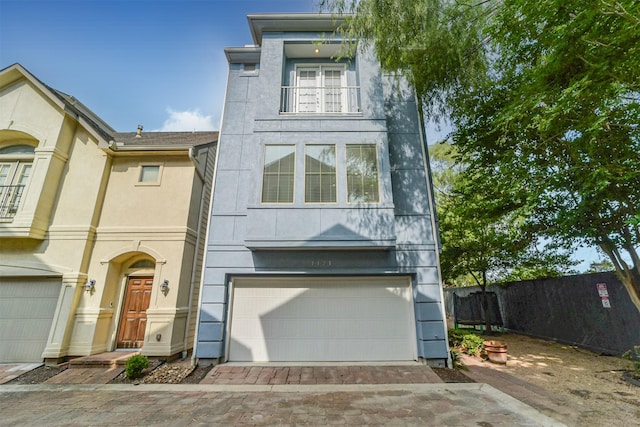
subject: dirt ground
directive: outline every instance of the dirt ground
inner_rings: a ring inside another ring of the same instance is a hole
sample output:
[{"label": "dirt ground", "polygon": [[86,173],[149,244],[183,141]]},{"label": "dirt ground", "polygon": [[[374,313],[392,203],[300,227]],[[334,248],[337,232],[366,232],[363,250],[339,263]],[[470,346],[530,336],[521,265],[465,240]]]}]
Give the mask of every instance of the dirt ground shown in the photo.
[{"label": "dirt ground", "polygon": [[640,426],[640,387],[623,380],[623,372],[631,368],[631,362],[623,358],[599,355],[586,350],[571,346],[514,334],[504,334],[498,337],[494,336],[484,338],[505,341],[508,347],[508,360],[506,365],[498,365],[487,362],[486,366],[505,372],[544,388],[560,397],[580,413],[579,426]]}]

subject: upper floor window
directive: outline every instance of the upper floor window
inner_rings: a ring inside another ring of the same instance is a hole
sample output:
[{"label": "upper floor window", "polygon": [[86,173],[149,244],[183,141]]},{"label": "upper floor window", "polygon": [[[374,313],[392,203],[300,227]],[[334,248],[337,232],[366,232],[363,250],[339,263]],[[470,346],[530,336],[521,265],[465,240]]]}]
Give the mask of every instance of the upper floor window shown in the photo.
[{"label": "upper floor window", "polygon": [[289,85],[282,88],[281,112],[286,113],[311,114],[338,114],[358,112],[358,86],[348,86],[346,68],[344,64],[297,64]]},{"label": "upper floor window", "polygon": [[31,172],[34,155],[34,147],[26,145],[14,145],[0,149],[0,219],[13,218],[17,211]]},{"label": "upper floor window", "polygon": [[295,91],[296,111],[300,113],[341,113],[346,105],[346,83],[344,67],[328,66],[319,65],[311,67],[301,66],[296,69],[296,82]]},{"label": "upper floor window", "polygon": [[294,199],[295,149],[295,145],[265,145],[263,174],[262,203],[293,203]]},{"label": "upper floor window", "polygon": [[334,145],[307,145],[305,151],[305,203],[336,203],[336,157]]},{"label": "upper floor window", "polygon": [[[304,203],[337,203],[338,185],[346,188],[346,203],[380,203],[379,186],[379,174],[377,148],[375,144],[339,144],[308,144],[304,146],[304,181],[300,175],[298,180],[304,187]],[[294,204],[296,149],[296,145],[266,145],[264,149],[264,162],[262,178],[262,203]],[[342,154],[337,157],[337,152]]]},{"label": "upper floor window", "polygon": [[379,202],[379,192],[378,173],[377,150],[375,145],[347,145],[346,150],[347,184],[347,199],[349,203],[374,203]]},{"label": "upper floor window", "polygon": [[161,164],[141,164],[139,170],[138,181],[137,185],[149,185],[151,186],[155,185],[159,185],[161,181],[162,172],[163,168]]}]

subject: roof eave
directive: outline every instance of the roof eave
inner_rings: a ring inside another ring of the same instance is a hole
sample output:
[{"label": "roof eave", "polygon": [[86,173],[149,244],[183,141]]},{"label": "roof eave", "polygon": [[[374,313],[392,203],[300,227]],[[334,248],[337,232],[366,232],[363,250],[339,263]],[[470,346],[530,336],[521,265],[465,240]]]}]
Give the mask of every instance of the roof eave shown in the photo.
[{"label": "roof eave", "polygon": [[301,14],[249,14],[247,17],[254,43],[258,45],[262,45],[262,37],[264,32],[294,31],[333,32],[339,28],[344,22],[347,15],[319,14],[315,13],[303,13]]}]

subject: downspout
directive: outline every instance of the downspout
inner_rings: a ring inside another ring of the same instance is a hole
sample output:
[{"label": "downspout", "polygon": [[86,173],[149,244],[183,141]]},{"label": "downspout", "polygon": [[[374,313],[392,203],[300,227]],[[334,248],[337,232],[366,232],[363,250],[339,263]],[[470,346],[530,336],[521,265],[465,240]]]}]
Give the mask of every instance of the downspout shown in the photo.
[{"label": "downspout", "polygon": [[414,95],[418,110],[418,120],[420,124],[419,129],[420,138],[422,143],[423,157],[425,164],[425,169],[427,177],[427,190],[430,201],[430,213],[432,230],[436,248],[435,254],[436,258],[439,287],[441,311],[444,330],[444,338],[447,351],[447,366],[452,368],[453,366],[448,344],[448,332],[444,300],[443,285],[440,260],[441,244],[440,240],[439,227],[432,184],[432,175],[427,145],[423,106],[414,90]]},{"label": "downspout", "polygon": [[[205,178],[199,169],[194,154],[194,147],[190,147],[188,151],[188,155],[194,166],[195,171],[200,178],[203,186],[201,193],[199,210],[197,231],[196,238],[195,247],[190,284],[187,316],[184,334],[184,341],[183,350],[181,355],[182,359],[186,359],[188,352],[188,344],[190,324],[192,315],[192,306],[196,275],[196,269],[199,256],[200,248],[201,234],[202,218],[204,207],[204,197],[206,189],[206,180]],[[208,163],[210,153],[207,153],[207,165]],[[211,150],[210,146],[207,150]],[[206,166],[205,168],[205,176],[206,174]]]}]

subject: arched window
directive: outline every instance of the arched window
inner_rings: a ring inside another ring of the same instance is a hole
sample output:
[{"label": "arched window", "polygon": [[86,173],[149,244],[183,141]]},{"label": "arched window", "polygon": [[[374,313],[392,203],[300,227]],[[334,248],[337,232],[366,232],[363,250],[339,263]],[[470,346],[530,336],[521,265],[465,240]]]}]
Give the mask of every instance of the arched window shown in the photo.
[{"label": "arched window", "polygon": [[16,213],[30,174],[34,156],[34,147],[27,145],[14,145],[0,148],[0,219],[12,218]]},{"label": "arched window", "polygon": [[131,269],[147,269],[155,268],[155,262],[147,259],[144,259],[137,261],[130,266]]}]

